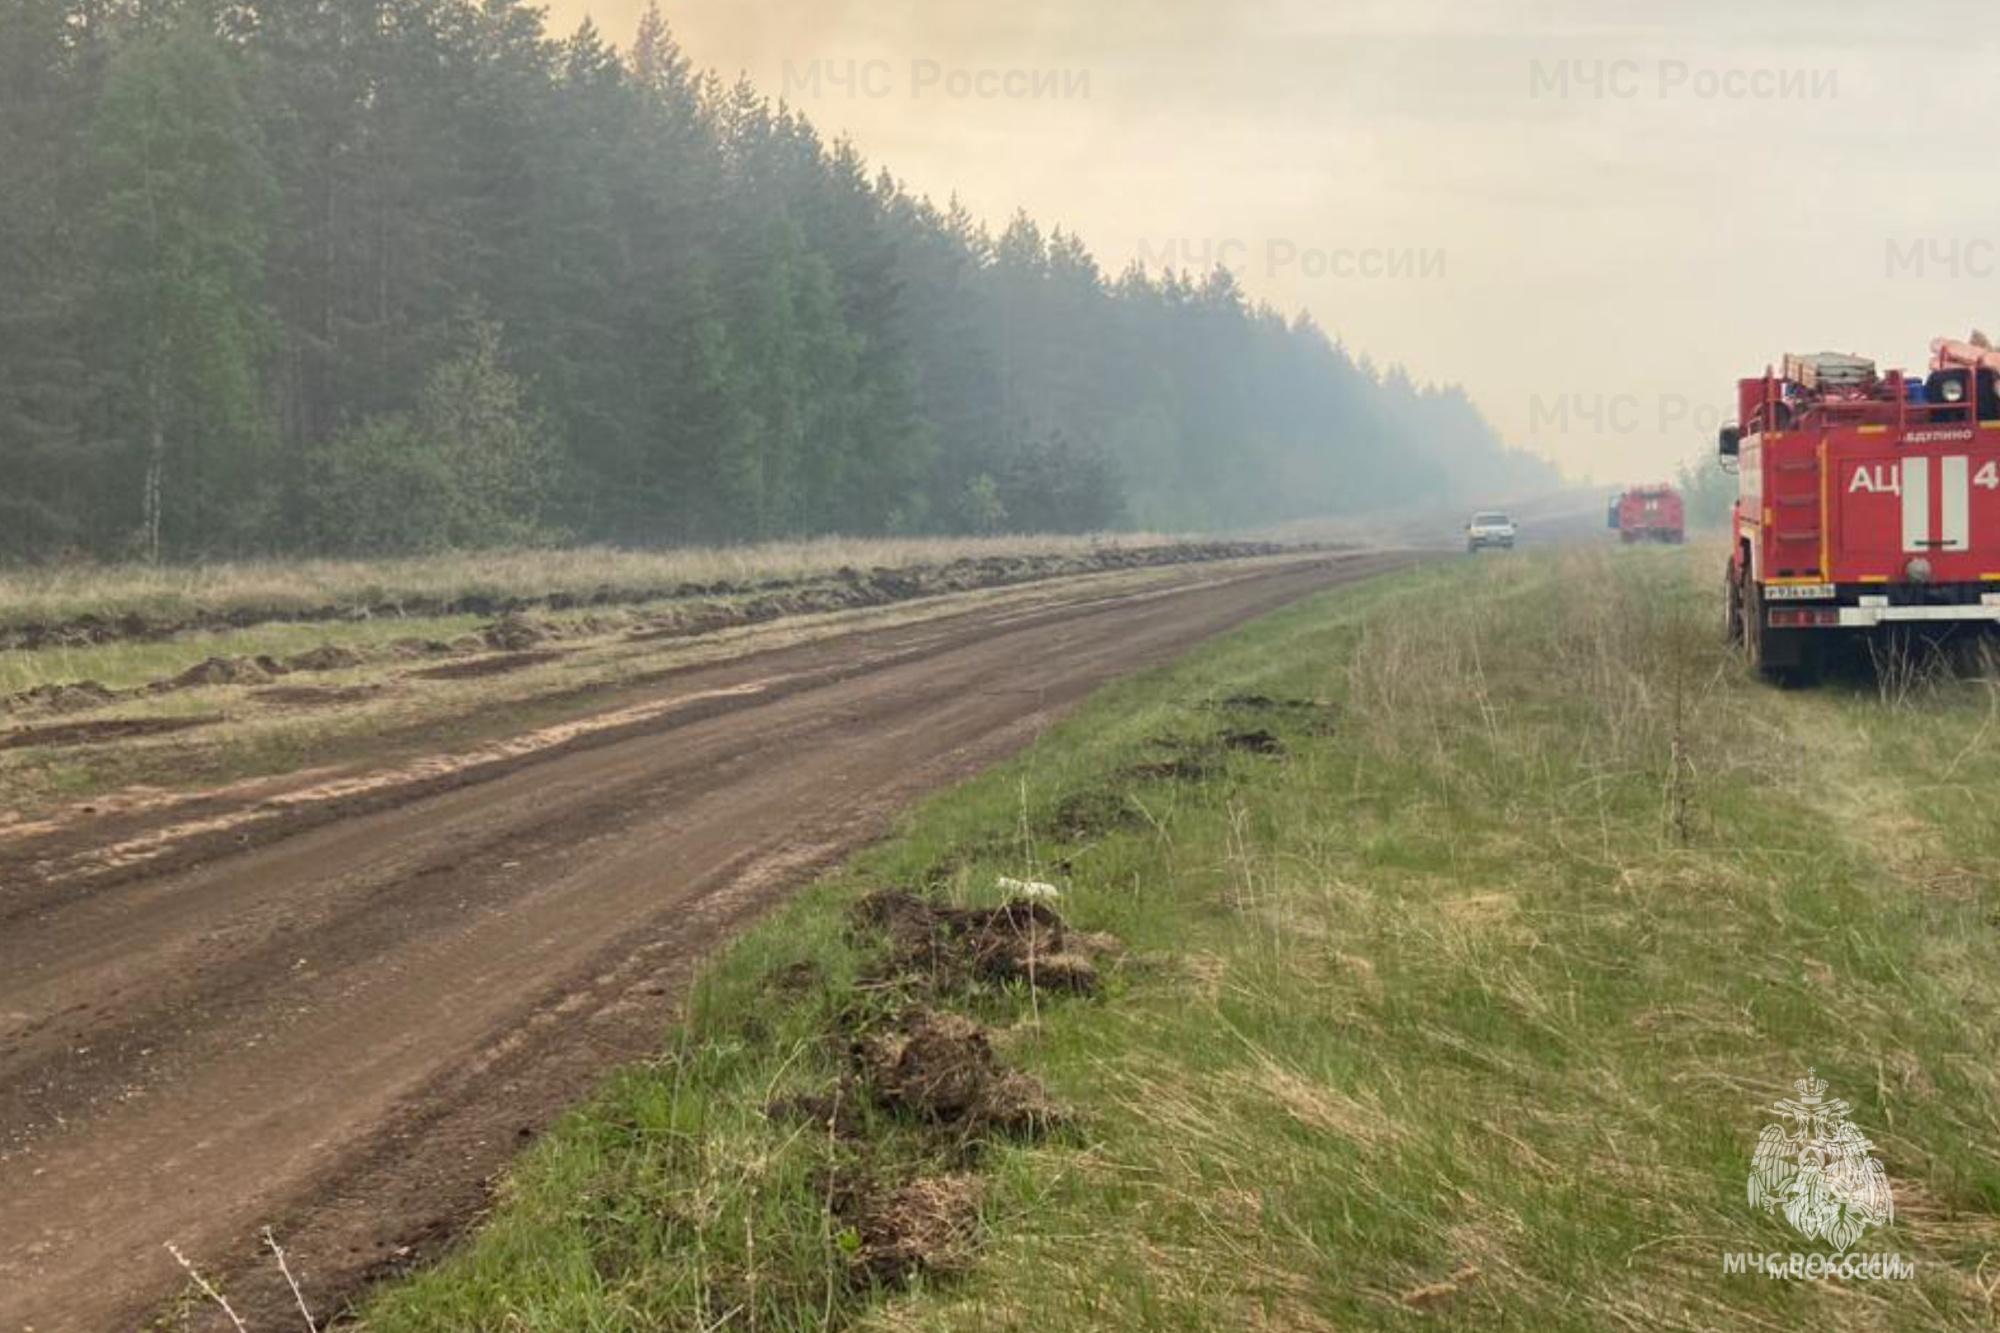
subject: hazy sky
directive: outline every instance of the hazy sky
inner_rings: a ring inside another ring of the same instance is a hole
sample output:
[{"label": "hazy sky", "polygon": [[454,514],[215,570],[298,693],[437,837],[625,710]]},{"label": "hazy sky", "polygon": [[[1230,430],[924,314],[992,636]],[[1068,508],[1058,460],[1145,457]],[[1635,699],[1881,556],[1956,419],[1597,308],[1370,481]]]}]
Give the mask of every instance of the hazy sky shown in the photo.
[{"label": "hazy sky", "polygon": [[[959,197],[997,226],[1018,207],[1080,233],[1113,273],[1135,258],[1202,268],[1223,259],[1255,295],[1314,316],[1353,350],[1426,379],[1461,381],[1509,440],[1554,458],[1575,476],[1611,480],[1666,474],[1676,460],[1708,449],[1735,382],[1787,351],[1852,350],[1900,365],[1923,360],[1930,337],[2000,327],[2000,157],[1993,135],[2000,44],[1993,7],[1931,0],[1515,0],[667,0],[661,8],[696,64],[749,77],[925,194]],[[623,46],[646,0],[552,0],[556,29],[590,16]]]}]

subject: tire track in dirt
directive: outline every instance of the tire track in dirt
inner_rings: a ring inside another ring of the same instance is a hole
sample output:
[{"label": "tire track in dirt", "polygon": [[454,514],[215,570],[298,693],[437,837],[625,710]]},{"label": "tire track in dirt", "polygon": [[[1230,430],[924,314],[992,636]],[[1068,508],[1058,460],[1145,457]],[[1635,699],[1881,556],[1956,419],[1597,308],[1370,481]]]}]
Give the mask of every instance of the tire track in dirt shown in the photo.
[{"label": "tire track in dirt", "polygon": [[1212,567],[1161,593],[967,615],[898,632],[822,640],[675,674],[661,700],[709,700],[435,781],[288,812],[245,847],[188,836],[190,852],[102,875],[57,873],[0,894],[0,1331],[132,1329],[180,1284],[165,1241],[229,1280],[239,1310],[282,1321],[290,1297],[255,1260],[258,1229],[274,1224],[320,1305],[435,1250],[483,1206],[489,1182],[519,1148],[615,1064],[650,1052],[699,961],[748,920],[885,828],[909,801],[1013,752],[1096,686],[1313,592],[1407,564],[1406,556],[1348,556],[1226,572]]}]

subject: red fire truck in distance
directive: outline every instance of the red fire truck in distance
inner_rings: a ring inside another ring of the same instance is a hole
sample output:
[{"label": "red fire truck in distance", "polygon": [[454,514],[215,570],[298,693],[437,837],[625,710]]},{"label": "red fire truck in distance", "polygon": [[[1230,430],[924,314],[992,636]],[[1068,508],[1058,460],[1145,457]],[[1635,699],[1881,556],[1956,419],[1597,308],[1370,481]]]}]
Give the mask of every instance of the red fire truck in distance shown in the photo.
[{"label": "red fire truck in distance", "polygon": [[1928,374],[1879,373],[1872,361],[1835,354],[1786,358],[1782,368],[1739,383],[1739,422],[1722,428],[1721,454],[1736,461],[1739,479],[1728,580],[1728,632],[1760,670],[1775,677],[1812,664],[1817,649],[1833,638],[1917,627],[1937,634],[2000,623],[2000,356],[1977,334],[1972,344],[1939,340]]},{"label": "red fire truck in distance", "polygon": [[1670,486],[1662,484],[1632,488],[1613,499],[1609,516],[1609,526],[1620,534],[1621,539],[1626,545],[1648,542],[1678,545],[1685,541],[1685,507],[1681,495]]}]

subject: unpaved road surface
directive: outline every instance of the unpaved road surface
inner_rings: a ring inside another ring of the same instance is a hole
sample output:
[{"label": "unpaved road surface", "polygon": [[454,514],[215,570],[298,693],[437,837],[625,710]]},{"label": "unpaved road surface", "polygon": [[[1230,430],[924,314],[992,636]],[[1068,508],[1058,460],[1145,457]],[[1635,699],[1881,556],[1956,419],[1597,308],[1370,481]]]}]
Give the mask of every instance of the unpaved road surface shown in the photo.
[{"label": "unpaved road surface", "polygon": [[[0,1333],[135,1330],[185,1286],[165,1243],[227,1281],[254,1328],[294,1327],[298,1316],[257,1251],[261,1228],[274,1226],[320,1308],[434,1251],[482,1208],[491,1181],[517,1151],[614,1064],[654,1050],[695,964],[735,929],[886,826],[911,801],[1018,749],[1091,689],[1308,594],[1409,563],[1406,556],[1351,555],[1200,569],[1147,592],[1054,591],[1044,605],[978,609],[786,647],[686,670],[657,685],[662,705],[638,724],[425,788],[285,811],[286,827],[247,838],[223,821],[139,865],[82,874],[75,828],[44,844],[0,845]],[[93,836],[129,840],[136,829],[105,827]]]}]

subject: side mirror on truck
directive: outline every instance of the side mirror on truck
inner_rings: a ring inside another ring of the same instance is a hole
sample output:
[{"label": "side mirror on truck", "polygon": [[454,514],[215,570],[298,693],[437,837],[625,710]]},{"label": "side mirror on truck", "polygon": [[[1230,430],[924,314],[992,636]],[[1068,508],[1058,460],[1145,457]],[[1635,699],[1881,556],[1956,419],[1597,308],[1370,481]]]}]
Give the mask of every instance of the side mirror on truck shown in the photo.
[{"label": "side mirror on truck", "polygon": [[1739,424],[1732,423],[1722,426],[1719,435],[1719,455],[1724,458],[1734,458],[1739,457],[1742,433]]}]

